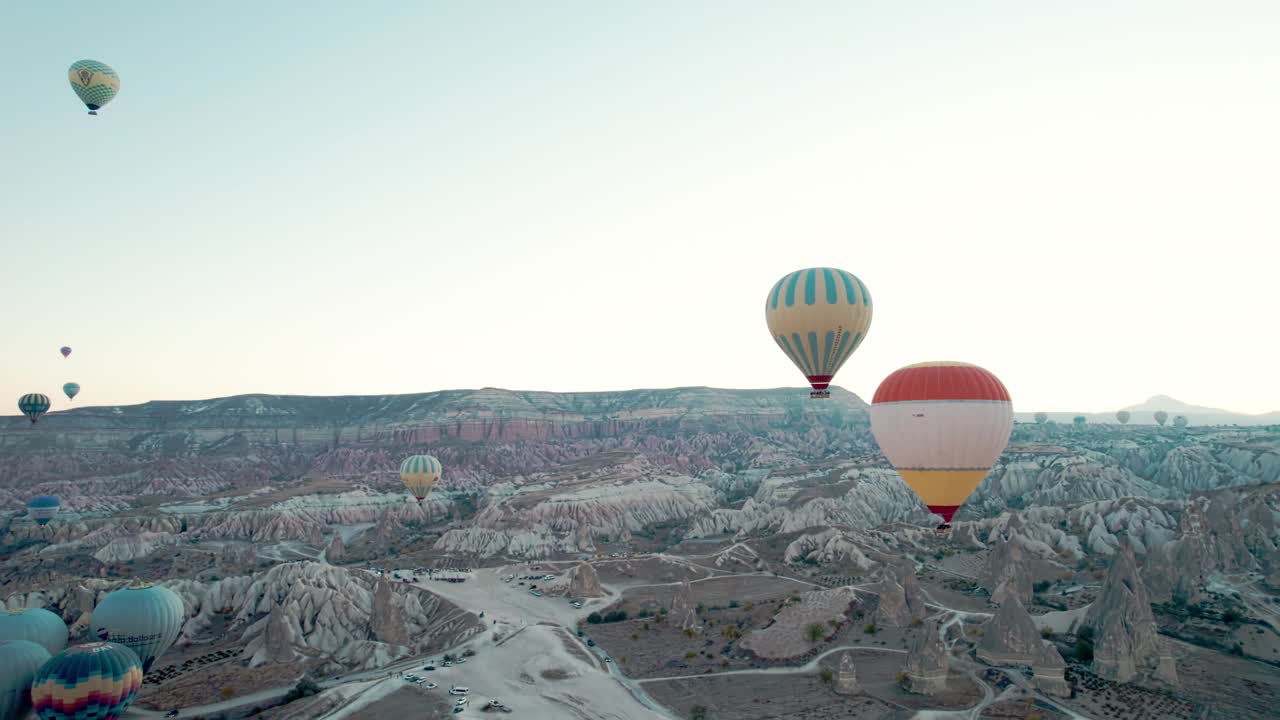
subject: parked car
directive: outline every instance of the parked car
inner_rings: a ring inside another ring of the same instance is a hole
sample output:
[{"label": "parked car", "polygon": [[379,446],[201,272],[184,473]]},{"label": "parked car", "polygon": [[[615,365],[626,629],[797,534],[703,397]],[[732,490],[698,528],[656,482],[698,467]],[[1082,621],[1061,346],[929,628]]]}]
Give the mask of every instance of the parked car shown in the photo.
[{"label": "parked car", "polygon": [[425,684],[426,689],[434,689],[439,686],[435,683],[433,682]]}]

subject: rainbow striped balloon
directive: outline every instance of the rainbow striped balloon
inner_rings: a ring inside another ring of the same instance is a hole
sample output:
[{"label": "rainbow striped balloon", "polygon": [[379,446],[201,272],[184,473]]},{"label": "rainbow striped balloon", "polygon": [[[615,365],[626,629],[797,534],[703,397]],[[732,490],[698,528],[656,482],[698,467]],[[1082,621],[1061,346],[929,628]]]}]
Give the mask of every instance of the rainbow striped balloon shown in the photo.
[{"label": "rainbow striped balloon", "polygon": [[980,367],[961,362],[929,362],[904,367],[889,375],[876,390],[870,412],[872,431],[884,455],[908,485],[932,511],[949,523],[957,510],[991,470],[1009,442],[1013,421],[1013,409],[1008,391],[995,375]]},{"label": "rainbow striped balloon", "polygon": [[33,706],[41,720],[113,720],[121,717],[135,698],[142,685],[143,673],[136,655],[126,647],[113,643],[98,642],[72,646],[50,659],[37,673],[31,691]]}]

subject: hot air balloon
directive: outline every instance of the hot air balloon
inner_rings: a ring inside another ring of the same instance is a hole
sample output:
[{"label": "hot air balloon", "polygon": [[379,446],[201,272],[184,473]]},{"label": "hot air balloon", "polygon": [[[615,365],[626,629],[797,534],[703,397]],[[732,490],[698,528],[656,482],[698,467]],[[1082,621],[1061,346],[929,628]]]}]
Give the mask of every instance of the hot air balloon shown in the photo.
[{"label": "hot air balloon", "polygon": [[958,508],[986,476],[1009,442],[1013,421],[1013,409],[1007,389],[994,374],[978,366],[957,362],[929,362],[904,367],[889,375],[876,390],[870,414],[872,431],[884,455],[931,511],[945,519],[939,530],[946,529]]},{"label": "hot air balloon", "polygon": [[1168,413],[1164,411],[1156,411],[1153,416],[1157,423],[1162,427],[1164,426],[1168,419]]},{"label": "hot air balloon", "polygon": [[420,503],[427,496],[441,475],[442,467],[439,461],[431,455],[414,455],[403,460],[400,470],[401,479],[404,485]]},{"label": "hot air balloon", "polygon": [[48,650],[34,642],[22,640],[0,641],[0,668],[4,668],[4,672],[0,672],[0,718],[25,718],[32,706],[31,695],[32,684],[38,671],[52,656]]},{"label": "hot air balloon", "polygon": [[825,398],[830,396],[828,388],[833,377],[865,338],[871,324],[873,311],[871,298],[863,282],[849,272],[833,268],[809,268],[790,273],[776,283],[766,298],[766,321],[772,337],[787,356],[803,373],[813,389],[811,398]]},{"label": "hot air balloon", "polygon": [[39,393],[29,393],[19,397],[18,406],[23,415],[29,418],[31,423],[35,424],[40,416],[47,412],[50,407],[50,401],[47,395]]},{"label": "hot air balloon", "polygon": [[58,615],[41,608],[26,608],[7,611],[0,611],[0,640],[27,640],[42,646],[52,654],[58,653],[68,645],[68,628]]},{"label": "hot air balloon", "polygon": [[80,386],[78,383],[71,382],[63,384],[63,388],[64,392],[70,400],[73,400],[75,396],[79,394],[80,390]]},{"label": "hot air balloon", "polygon": [[1075,416],[1073,419],[1073,423],[1078,427],[1082,426],[1086,424],[1087,420],[1084,416]]},{"label": "hot air balloon", "polygon": [[1179,415],[1174,417],[1173,422],[1175,427],[1180,429],[1185,428],[1188,424],[1188,420],[1185,416]]},{"label": "hot air balloon", "polygon": [[97,640],[114,642],[126,646],[137,655],[144,673],[150,670],[154,663],[176,640],[185,617],[185,607],[180,597],[169,589],[147,583],[138,583],[109,593],[94,609],[91,616],[91,636]]},{"label": "hot air balloon", "polygon": [[63,346],[60,348],[60,352],[65,359],[71,354],[72,350],[69,346]]},{"label": "hot air balloon", "polygon": [[115,70],[103,63],[88,59],[75,62],[69,67],[69,77],[72,88],[83,103],[88,107],[90,115],[97,115],[96,111],[110,102],[118,93],[120,85],[119,77]]},{"label": "hot air balloon", "polygon": [[1034,417],[1036,424],[1045,424],[1048,419],[1047,413],[1043,412],[1037,412]]},{"label": "hot air balloon", "polygon": [[71,647],[51,658],[37,672],[30,691],[34,709],[41,720],[115,720],[123,715],[142,686],[143,672],[135,654],[128,648],[115,643],[95,642]]},{"label": "hot air balloon", "polygon": [[1118,421],[1122,424],[1126,424],[1130,421],[1131,416],[1130,412],[1126,410],[1121,410],[1116,413],[1116,417]]},{"label": "hot air balloon", "polygon": [[60,509],[60,502],[57,498],[47,495],[43,495],[32,499],[28,504],[28,514],[38,525],[43,526],[48,524],[58,513]]}]

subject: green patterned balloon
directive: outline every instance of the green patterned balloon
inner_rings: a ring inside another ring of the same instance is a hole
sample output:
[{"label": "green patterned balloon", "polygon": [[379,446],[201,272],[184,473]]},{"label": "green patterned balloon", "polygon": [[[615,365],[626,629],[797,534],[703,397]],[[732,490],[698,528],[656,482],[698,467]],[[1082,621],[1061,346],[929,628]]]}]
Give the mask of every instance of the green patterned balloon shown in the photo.
[{"label": "green patterned balloon", "polygon": [[88,59],[75,62],[69,68],[69,78],[72,88],[80,99],[89,109],[89,115],[97,115],[96,111],[111,101],[119,91],[120,82],[119,77],[115,70],[103,63]]}]

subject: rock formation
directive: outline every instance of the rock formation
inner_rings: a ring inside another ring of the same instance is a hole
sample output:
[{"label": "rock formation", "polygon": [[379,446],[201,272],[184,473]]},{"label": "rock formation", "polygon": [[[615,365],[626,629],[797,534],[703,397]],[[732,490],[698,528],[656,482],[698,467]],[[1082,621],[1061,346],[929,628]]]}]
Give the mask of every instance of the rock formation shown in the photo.
[{"label": "rock formation", "polygon": [[853,655],[849,650],[841,654],[841,660],[838,672],[836,676],[835,692],[844,695],[851,695],[861,693],[861,688],[857,678],[856,668]]},{"label": "rock formation", "polygon": [[689,582],[686,580],[681,582],[670,603],[667,622],[681,629],[695,628],[699,625],[696,607],[696,603],[693,598],[692,590]]},{"label": "rock formation", "polygon": [[1146,588],[1138,572],[1132,547],[1125,544],[1116,556],[1106,576],[1100,593],[1084,618],[1083,625],[1094,630],[1094,666],[1100,676],[1120,683],[1149,678],[1176,687],[1178,682],[1174,660],[1170,650],[1159,637]]},{"label": "rock formation", "polygon": [[1061,697],[1071,697],[1072,688],[1065,678],[1066,664],[1056,647],[1049,643],[1045,643],[1041,647],[1037,657],[1032,664],[1034,685],[1044,693]]},{"label": "rock formation", "polygon": [[989,664],[999,666],[1032,666],[1041,657],[1043,641],[1030,616],[1017,598],[1011,595],[1001,604],[992,618],[983,626],[984,632],[976,651],[978,659]]},{"label": "rock formation", "polygon": [[875,615],[875,622],[888,626],[904,627],[910,625],[913,620],[921,619],[927,614],[923,592],[920,588],[913,568],[906,564],[886,565],[884,577],[875,589],[879,596],[879,601]]},{"label": "rock formation", "polygon": [[392,602],[394,592],[390,583],[383,576],[379,578],[373,598],[372,611],[370,619],[370,627],[374,639],[391,645],[407,646],[409,642],[407,629],[402,609]]},{"label": "rock formation", "polygon": [[325,551],[324,556],[326,561],[330,563],[336,563],[341,562],[345,554],[345,548],[341,533],[337,533],[331,541]]},{"label": "rock formation", "polygon": [[251,641],[245,650],[245,654],[250,656],[250,665],[255,666],[271,663],[286,663],[295,661],[302,657],[295,647],[300,644],[301,630],[294,626],[288,614],[281,605],[273,605],[269,614],[265,632]]},{"label": "rock formation", "polygon": [[980,585],[991,593],[994,603],[997,590],[1002,598],[1012,596],[1025,605],[1033,600],[1033,586],[1031,562],[1020,542],[1015,538],[1000,536],[992,544],[988,563],[980,578]]},{"label": "rock formation", "polygon": [[602,597],[604,593],[595,570],[589,563],[581,562],[575,567],[570,569],[567,574],[568,596],[574,598],[595,598]]},{"label": "rock formation", "polygon": [[933,695],[945,691],[949,669],[949,655],[942,637],[938,620],[926,620],[921,632],[914,633],[910,641],[904,672],[907,676],[907,689],[911,692],[924,695]]},{"label": "rock formation", "polygon": [[308,536],[307,542],[316,547],[322,547],[324,543],[322,531],[318,525],[314,525],[310,529]]}]

